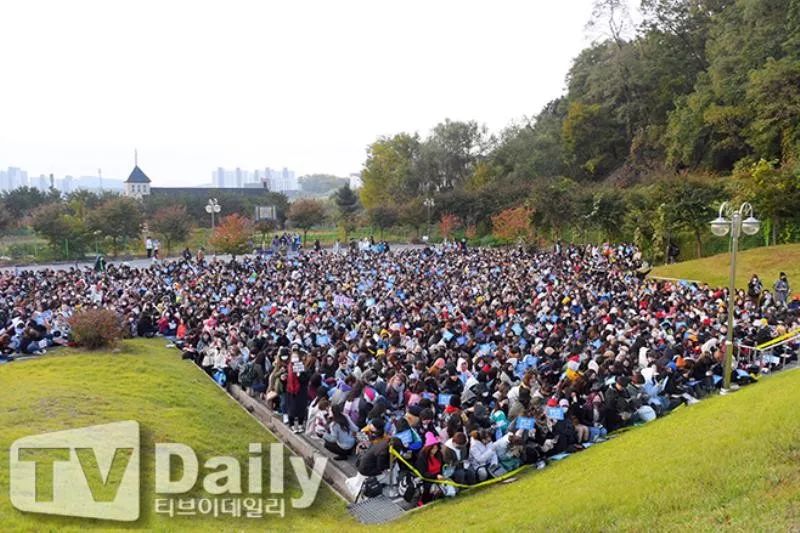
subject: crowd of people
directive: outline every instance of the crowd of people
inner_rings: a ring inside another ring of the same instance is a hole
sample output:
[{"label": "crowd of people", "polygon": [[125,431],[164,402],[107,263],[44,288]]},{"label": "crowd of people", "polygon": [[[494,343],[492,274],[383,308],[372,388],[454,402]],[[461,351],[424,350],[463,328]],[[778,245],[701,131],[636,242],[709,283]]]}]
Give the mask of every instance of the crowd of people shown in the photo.
[{"label": "crowd of people", "polygon": [[[0,346],[4,354],[41,354],[50,346],[69,342],[69,317],[84,307],[104,307],[117,312],[128,336],[163,336],[224,386],[236,383],[278,413],[293,430],[319,442],[340,460],[354,458],[359,472],[372,480],[388,471],[393,449],[400,457],[402,494],[419,505],[527,464],[543,467],[549,458],[580,450],[622,427],[660,417],[683,403],[692,403],[721,387],[726,334],[727,290],[701,284],[645,278],[641,273],[641,254],[633,245],[560,245],[550,252],[522,248],[470,249],[463,245],[395,250],[363,246],[337,255],[315,248],[292,255],[250,256],[226,263],[189,256],[140,268],[114,263],[99,269],[43,270],[0,273],[0,320],[4,326]],[[788,279],[783,275],[773,295],[760,284],[736,294],[736,340],[752,346],[800,327],[800,302],[791,299]],[[732,370],[732,381],[743,385],[757,379],[760,367],[741,357]],[[777,349],[783,361],[797,359],[792,345]]]}]

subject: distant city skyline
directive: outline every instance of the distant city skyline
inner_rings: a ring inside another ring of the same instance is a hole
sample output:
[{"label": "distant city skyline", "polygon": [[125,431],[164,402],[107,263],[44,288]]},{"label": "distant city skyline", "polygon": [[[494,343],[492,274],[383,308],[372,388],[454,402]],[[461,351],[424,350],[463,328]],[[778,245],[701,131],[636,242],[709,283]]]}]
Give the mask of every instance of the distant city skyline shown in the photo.
[{"label": "distant city skyline", "polygon": [[415,131],[424,136],[442,120],[475,120],[495,132],[538,111],[562,93],[571,61],[589,40],[585,27],[591,16],[592,0],[490,3],[468,0],[385,2],[298,0],[294,2],[234,2],[221,5],[181,1],[42,0],[4,3],[0,49],[15,51],[3,56],[4,73],[13,74],[13,82],[4,83],[0,103],[0,167],[14,166],[26,169],[31,176],[89,176],[100,167],[109,178],[124,179],[133,167],[133,148],[139,149],[139,163],[157,186],[186,186],[208,181],[209,172],[218,167],[256,169],[273,160],[301,175],[328,173],[343,177],[361,170],[368,145],[383,135]]}]

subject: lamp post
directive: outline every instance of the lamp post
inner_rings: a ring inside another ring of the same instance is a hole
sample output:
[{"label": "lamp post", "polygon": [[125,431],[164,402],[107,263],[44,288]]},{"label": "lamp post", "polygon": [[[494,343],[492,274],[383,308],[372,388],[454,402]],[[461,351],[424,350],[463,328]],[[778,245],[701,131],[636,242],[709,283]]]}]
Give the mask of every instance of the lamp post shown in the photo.
[{"label": "lamp post", "polygon": [[98,255],[99,253],[98,239],[101,233],[103,233],[99,230],[97,230],[93,232],[94,238],[95,250],[95,254]]},{"label": "lamp post", "polygon": [[[211,227],[212,235],[215,228],[215,214],[220,213],[221,207],[216,198],[212,198],[214,199],[209,199],[208,203],[205,207],[206,212],[211,215]],[[216,258],[216,252],[214,249],[214,255]]]},{"label": "lamp post", "polygon": [[431,219],[432,209],[435,205],[435,201],[434,201],[433,197],[428,197],[424,200],[423,204],[427,209],[427,236],[430,240],[431,224]]},{"label": "lamp post", "polygon": [[719,209],[719,216],[710,223],[711,232],[720,238],[730,233],[730,272],[728,302],[728,319],[722,393],[730,390],[731,365],[733,357],[734,339],[733,335],[734,329],[735,295],[736,257],[738,246],[738,241],[741,234],[752,235],[756,234],[760,228],[760,221],[753,216],[753,207],[748,203],[744,203],[736,210],[727,202],[723,202]]}]

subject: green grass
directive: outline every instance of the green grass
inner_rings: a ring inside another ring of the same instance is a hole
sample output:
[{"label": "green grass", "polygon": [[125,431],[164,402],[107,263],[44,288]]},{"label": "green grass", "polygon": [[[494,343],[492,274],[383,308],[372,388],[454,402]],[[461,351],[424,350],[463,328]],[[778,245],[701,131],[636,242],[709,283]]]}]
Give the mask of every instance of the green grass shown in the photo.
[{"label": "green grass", "polygon": [[572,456],[541,471],[525,473],[514,483],[486,488],[432,506],[387,526],[386,530],[426,531],[432,529],[490,531],[711,531],[792,531],[800,529],[800,424],[796,407],[800,402],[800,371],[792,370],[765,379],[730,396],[711,398],[691,407],[681,408],[667,417],[640,428],[636,428],[607,443]]},{"label": "green grass", "polygon": [[[161,340],[132,340],[118,354],[65,351],[36,360],[0,365],[0,531],[43,531],[124,528],[166,531],[239,531],[254,530],[339,531],[376,530],[358,525],[347,513],[344,502],[323,486],[312,508],[293,512],[287,507],[287,518],[250,519],[183,517],[170,518],[152,512],[153,443],[171,441],[191,444],[201,458],[221,454],[245,457],[248,442],[270,443],[275,439],[191,364],[180,360],[177,351],[165,349]],[[539,471],[526,471],[517,481],[464,493],[452,500],[438,502],[381,528],[393,531],[594,531],[599,530],[646,531],[785,531],[800,528],[800,424],[796,418],[800,398],[800,371],[792,370],[762,380],[730,396],[712,398],[640,428]],[[129,419],[139,420],[142,430],[142,476],[145,485],[143,515],[137,523],[124,524],[22,513],[12,508],[8,499],[8,449],[12,442],[21,436]]]},{"label": "green grass", "polygon": [[[771,290],[772,285],[781,271],[786,272],[791,286],[800,287],[800,243],[774,246],[757,248],[739,252],[737,256],[737,270],[736,285],[741,288],[745,287],[753,273],[758,274],[765,286]],[[703,281],[715,286],[727,286],[729,278],[730,259],[728,252],[709,257],[662,266],[653,269],[650,275]]]},{"label": "green grass", "polygon": [[[178,351],[165,349],[163,340],[126,340],[121,353],[81,353],[66,349],[38,360],[21,361],[0,366],[0,487],[0,531],[75,531],[89,529],[128,528],[164,531],[283,530],[335,529],[343,524],[355,524],[347,513],[344,502],[323,484],[311,509],[292,510],[287,502],[285,518],[266,515],[259,519],[235,518],[171,517],[153,512],[153,451],[155,442],[180,442],[194,447],[202,467],[203,459],[215,455],[232,455],[246,465],[249,442],[262,442],[265,450],[264,463],[268,465],[268,445],[276,439],[192,364],[181,360]],[[142,515],[138,521],[130,524],[24,513],[12,508],[9,499],[9,447],[14,440],[24,436],[124,420],[138,420],[142,434]],[[287,460],[287,492],[299,493],[289,482],[293,477]],[[197,487],[193,494],[203,496],[202,488]],[[263,475],[268,492],[268,471]]]}]

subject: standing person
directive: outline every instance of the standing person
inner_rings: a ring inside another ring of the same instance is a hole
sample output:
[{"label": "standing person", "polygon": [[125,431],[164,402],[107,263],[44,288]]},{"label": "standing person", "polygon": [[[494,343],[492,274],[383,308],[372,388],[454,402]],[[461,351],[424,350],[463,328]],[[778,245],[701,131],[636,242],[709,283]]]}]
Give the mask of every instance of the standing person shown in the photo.
[{"label": "standing person", "polygon": [[338,255],[340,251],[340,243],[339,239],[336,239],[334,244],[333,247],[333,253],[334,255]]},{"label": "standing person", "polygon": [[160,259],[159,252],[160,247],[160,243],[158,239],[154,239],[153,242],[153,256],[154,260],[158,261]]},{"label": "standing person", "polygon": [[288,368],[287,381],[286,383],[288,423],[294,433],[303,433],[308,411],[308,384],[310,377],[310,372],[314,370],[306,367],[306,363],[310,362],[308,356],[305,362],[301,361],[299,349],[293,350]]},{"label": "standing person", "polygon": [[784,272],[780,272],[778,279],[773,286],[775,294],[775,299],[778,306],[786,308],[788,296],[790,288],[787,276]]},{"label": "standing person", "polygon": [[760,303],[763,287],[762,283],[756,274],[754,274],[748,284],[748,295],[757,307]]},{"label": "standing person", "polygon": [[153,242],[149,235],[148,237],[147,235],[145,242],[145,246],[148,260],[152,257],[153,251]]},{"label": "standing person", "polygon": [[316,239],[314,245],[314,249],[317,253],[321,251],[321,244],[319,239]]}]

